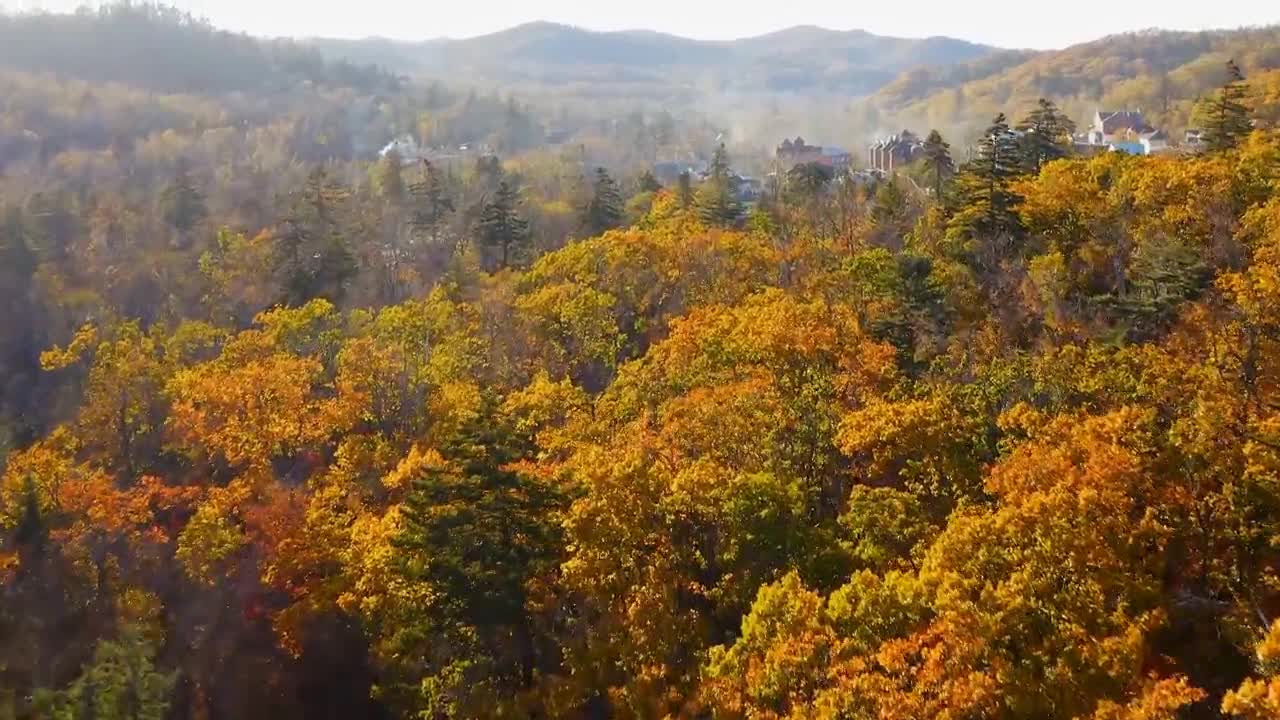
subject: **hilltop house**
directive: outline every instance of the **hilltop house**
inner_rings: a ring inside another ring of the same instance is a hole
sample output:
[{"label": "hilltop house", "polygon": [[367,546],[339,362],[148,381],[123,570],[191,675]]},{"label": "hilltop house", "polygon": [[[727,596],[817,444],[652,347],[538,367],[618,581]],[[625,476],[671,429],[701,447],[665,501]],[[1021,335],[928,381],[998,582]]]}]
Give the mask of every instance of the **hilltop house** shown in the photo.
[{"label": "hilltop house", "polygon": [[900,133],[879,140],[868,147],[868,167],[883,173],[892,173],[894,170],[908,165],[920,157],[924,150],[924,144],[920,137],[908,130],[904,130]]},{"label": "hilltop house", "polygon": [[794,140],[786,139],[776,149],[775,155],[778,172],[784,173],[799,165],[809,163],[817,163],[831,168],[836,175],[841,174],[848,170],[852,162],[852,155],[840,147],[808,145],[802,137],[798,137]]},{"label": "hilltop house", "polygon": [[1083,144],[1090,147],[1139,155],[1148,155],[1163,152],[1169,149],[1168,136],[1162,131],[1152,126],[1140,110],[1105,111],[1097,110],[1094,115],[1093,122],[1083,138]]}]

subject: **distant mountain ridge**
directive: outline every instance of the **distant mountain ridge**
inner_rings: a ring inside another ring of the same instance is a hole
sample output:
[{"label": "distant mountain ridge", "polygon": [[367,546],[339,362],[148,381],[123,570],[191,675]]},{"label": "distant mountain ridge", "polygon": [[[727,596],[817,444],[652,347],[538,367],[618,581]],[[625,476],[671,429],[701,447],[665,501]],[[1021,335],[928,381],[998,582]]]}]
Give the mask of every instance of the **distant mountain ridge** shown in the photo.
[{"label": "distant mountain ridge", "polygon": [[[1261,119],[1280,118],[1280,26],[1197,32],[1151,31],[1110,36],[1056,51],[1005,50],[946,37],[902,38],[800,25],[753,37],[719,41],[696,40],[649,30],[595,31],[548,22],[530,23],[480,37],[406,42],[383,39],[269,39],[228,32],[172,7],[124,3],[72,14],[0,12],[0,71],[43,74],[95,83],[115,83],[157,93],[274,95],[350,89],[361,95],[388,96],[416,87],[499,97],[513,108],[533,100],[558,113],[599,117],[598,134],[607,135],[606,123],[649,113],[671,113],[685,122],[706,122],[711,137],[722,135],[767,151],[781,138],[799,135],[831,144],[853,145],[889,131],[937,129],[965,144],[999,111],[1020,118],[1042,97],[1051,99],[1080,124],[1089,121],[1095,108],[1142,109],[1148,121],[1176,136],[1190,126],[1196,101],[1221,85],[1227,60],[1234,59],[1250,78]],[[443,88],[403,80],[403,76],[442,81]],[[399,120],[406,128],[422,118]]]},{"label": "distant mountain ridge", "polygon": [[805,24],[754,37],[723,41],[696,40],[649,30],[595,31],[549,22],[535,22],[472,38],[404,42],[381,39],[353,40],[317,39],[310,41],[331,57],[380,64],[402,73],[447,77],[469,74],[496,82],[540,80],[555,82],[571,78],[596,75],[603,69],[619,69],[632,76],[670,72],[677,68],[692,74],[692,79],[723,89],[837,93],[857,96],[873,92],[907,69],[925,65],[953,65],[983,58],[999,49],[943,36],[917,39],[878,36],[862,30],[838,31]]}]

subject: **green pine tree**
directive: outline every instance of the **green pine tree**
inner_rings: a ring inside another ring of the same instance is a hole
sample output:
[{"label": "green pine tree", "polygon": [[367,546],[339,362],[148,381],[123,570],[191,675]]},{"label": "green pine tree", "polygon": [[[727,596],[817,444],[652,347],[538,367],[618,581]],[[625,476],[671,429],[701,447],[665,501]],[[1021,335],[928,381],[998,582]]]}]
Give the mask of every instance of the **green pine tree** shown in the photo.
[{"label": "green pine tree", "polygon": [[38,691],[34,700],[39,716],[54,720],[163,720],[167,716],[171,694],[176,681],[176,674],[159,672],[155,666],[157,643],[142,625],[127,622],[121,630],[118,639],[99,642],[91,661],[69,687],[60,691]]},{"label": "green pine tree", "polygon": [[731,187],[726,182],[710,179],[698,188],[694,201],[700,219],[709,225],[728,227],[734,226],[742,216],[742,207],[737,200]]},{"label": "green pine tree", "polygon": [[662,185],[650,170],[645,170],[640,176],[637,181],[637,193],[655,193],[663,189]]},{"label": "green pine tree", "polygon": [[967,164],[957,178],[956,207],[948,223],[947,237],[962,243],[969,252],[983,250],[974,259],[983,269],[991,270],[1002,256],[1012,251],[1020,242],[1025,231],[1016,210],[1023,199],[1012,190],[1012,183],[1020,174],[1021,154],[1018,139],[1011,131],[1003,114],[998,114],[984,134],[973,160]]},{"label": "green pine tree", "polygon": [[831,168],[820,163],[811,162],[797,164],[786,173],[785,185],[787,194],[794,200],[802,203],[811,201],[821,196],[833,180],[833,172]]},{"label": "green pine tree", "polygon": [[0,296],[6,303],[6,307],[15,308],[21,303],[26,303],[26,295],[39,260],[30,244],[29,235],[21,211],[14,206],[5,211],[0,222]]},{"label": "green pine tree", "polygon": [[26,228],[29,245],[35,252],[40,261],[53,264],[67,262],[76,239],[84,231],[76,198],[68,192],[42,192],[34,192],[28,199],[25,209]]},{"label": "green pine tree", "polygon": [[410,227],[416,239],[427,241],[434,245],[439,243],[441,234],[446,227],[449,219],[455,210],[455,206],[438,169],[428,162],[424,160],[420,179],[409,186],[408,190],[411,206]]},{"label": "green pine tree", "polygon": [[188,232],[207,216],[207,212],[204,197],[195,186],[190,175],[187,162],[181,160],[177,166],[174,177],[163,190],[160,198],[162,215],[166,222],[182,232]]},{"label": "green pine tree", "polygon": [[743,215],[743,209],[737,198],[737,190],[727,151],[723,143],[716,148],[710,166],[708,179],[698,188],[694,201],[700,219],[707,224],[729,227],[736,225]]},{"label": "green pine tree", "polygon": [[934,192],[934,197],[939,199],[943,197],[946,182],[955,174],[955,166],[950,151],[950,145],[945,141],[937,129],[931,131],[924,142],[923,153],[924,161],[932,180],[932,188]]},{"label": "green pine tree", "polygon": [[610,176],[605,168],[599,167],[593,183],[591,198],[583,208],[580,223],[584,231],[591,237],[621,226],[625,217],[623,202],[620,191],[616,183]]},{"label": "green pine tree", "polygon": [[891,177],[877,186],[871,212],[871,219],[877,227],[891,226],[900,223],[906,214],[908,208],[906,196],[896,178]]},{"label": "green pine tree", "polygon": [[403,160],[400,154],[393,150],[380,159],[372,169],[372,177],[375,193],[389,202],[397,204],[403,201],[406,190],[402,174]]},{"label": "green pine tree", "polygon": [[32,440],[41,419],[28,406],[39,387],[35,380],[40,374],[39,351],[42,324],[33,292],[38,259],[28,240],[29,236],[23,215],[16,206],[6,211],[0,211],[0,306],[7,310],[0,320],[0,465],[11,447],[24,445]]},{"label": "green pine tree", "polygon": [[48,528],[41,509],[35,481],[32,476],[27,475],[23,481],[21,508],[14,531],[14,540],[24,551],[39,554],[48,538]]},{"label": "green pine tree", "polygon": [[709,168],[709,174],[712,179],[727,179],[732,174],[730,158],[724,143],[720,143],[715,150]]},{"label": "green pine tree", "polygon": [[1046,163],[1068,156],[1072,148],[1072,137],[1075,130],[1075,123],[1057,109],[1056,104],[1042,97],[1033,111],[1017,125],[1017,129],[1023,133],[1020,139],[1023,169],[1029,173],[1037,173]]},{"label": "green pine tree", "polygon": [[356,261],[347,243],[343,225],[344,205],[349,195],[345,188],[329,180],[324,168],[315,168],[310,175],[275,234],[272,257],[272,268],[282,288],[282,302],[296,307],[320,296],[335,302],[340,301],[348,283],[358,272]]},{"label": "green pine tree", "polygon": [[1212,152],[1222,152],[1234,148],[1252,132],[1253,126],[1249,110],[1245,103],[1248,91],[1244,76],[1238,65],[1232,60],[1227,63],[1227,80],[1214,97],[1202,103],[1197,110],[1197,118],[1202,130],[1206,148]]},{"label": "green pine tree", "polygon": [[539,647],[528,612],[529,583],[557,567],[564,543],[555,517],[565,500],[548,486],[507,469],[510,464],[534,451],[509,430],[495,412],[496,402],[486,401],[481,412],[438,447],[447,465],[426,470],[413,480],[403,508],[402,529],[392,544],[397,549],[396,572],[407,586],[425,588],[424,602],[413,610],[395,634],[398,656],[412,659],[412,666],[396,669],[423,717],[470,716],[486,706],[491,713],[493,697],[510,697],[530,686],[540,665]]},{"label": "green pine tree", "polygon": [[688,210],[693,206],[694,194],[691,175],[687,170],[679,174],[677,189],[677,199],[679,206],[682,210]]},{"label": "green pine tree", "polygon": [[1096,299],[1103,307],[1113,307],[1129,330],[1130,339],[1139,342],[1149,342],[1160,336],[1175,320],[1185,301],[1199,296],[1211,282],[1212,274],[1199,250],[1178,239],[1158,236],[1140,244],[1135,250],[1128,268],[1127,287],[1123,295],[1118,297],[1106,296]]},{"label": "green pine tree", "polygon": [[519,198],[518,192],[507,179],[503,179],[498,182],[496,193],[483,205],[478,230],[478,238],[482,247],[497,255],[497,267],[504,269],[509,267],[518,260],[525,250],[529,237],[528,222],[518,214]]}]

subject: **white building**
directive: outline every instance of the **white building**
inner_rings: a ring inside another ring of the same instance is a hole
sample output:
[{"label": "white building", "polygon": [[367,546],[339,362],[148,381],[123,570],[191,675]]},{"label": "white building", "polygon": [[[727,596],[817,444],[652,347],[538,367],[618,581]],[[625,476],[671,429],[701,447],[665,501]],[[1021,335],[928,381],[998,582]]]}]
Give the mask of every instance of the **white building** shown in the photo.
[{"label": "white building", "polygon": [[1132,111],[1128,110],[1112,111],[1096,110],[1092,124],[1082,139],[1082,144],[1103,150],[1141,155],[1148,155],[1167,151],[1169,147],[1167,134],[1149,124],[1140,110]]},{"label": "white building", "polygon": [[1158,130],[1155,133],[1142,137],[1140,141],[1144,149],[1144,154],[1149,155],[1167,151],[1169,148],[1168,137],[1166,133]]},{"label": "white building", "polygon": [[379,156],[384,158],[393,153],[397,154],[405,165],[416,163],[426,156],[416,141],[411,135],[406,134],[397,137],[390,142],[379,152]]}]

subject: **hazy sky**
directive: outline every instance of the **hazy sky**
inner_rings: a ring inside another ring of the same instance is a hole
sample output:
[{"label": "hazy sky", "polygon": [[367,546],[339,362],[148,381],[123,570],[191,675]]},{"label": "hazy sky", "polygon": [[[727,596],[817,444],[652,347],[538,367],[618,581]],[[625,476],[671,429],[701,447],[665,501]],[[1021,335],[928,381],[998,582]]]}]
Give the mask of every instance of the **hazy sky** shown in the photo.
[{"label": "hazy sky", "polygon": [[[650,29],[703,39],[725,39],[755,35],[799,24],[812,24],[837,29],[863,29],[879,34],[913,37],[945,35],[1008,47],[1056,48],[1114,33],[1155,27],[1190,30],[1280,23],[1280,3],[1275,0],[1236,0],[1221,3],[1204,0],[1162,0],[1155,2],[1110,2],[1103,0],[1016,2],[1009,0],[914,0],[907,2],[880,0],[644,0],[637,2],[605,2],[595,0],[179,0],[174,3],[225,28],[263,35],[350,37],[378,36],[415,40],[444,36],[465,37],[491,32],[531,20],[548,20],[601,30]],[[67,10],[83,3],[79,0],[0,0],[2,8]]]}]

